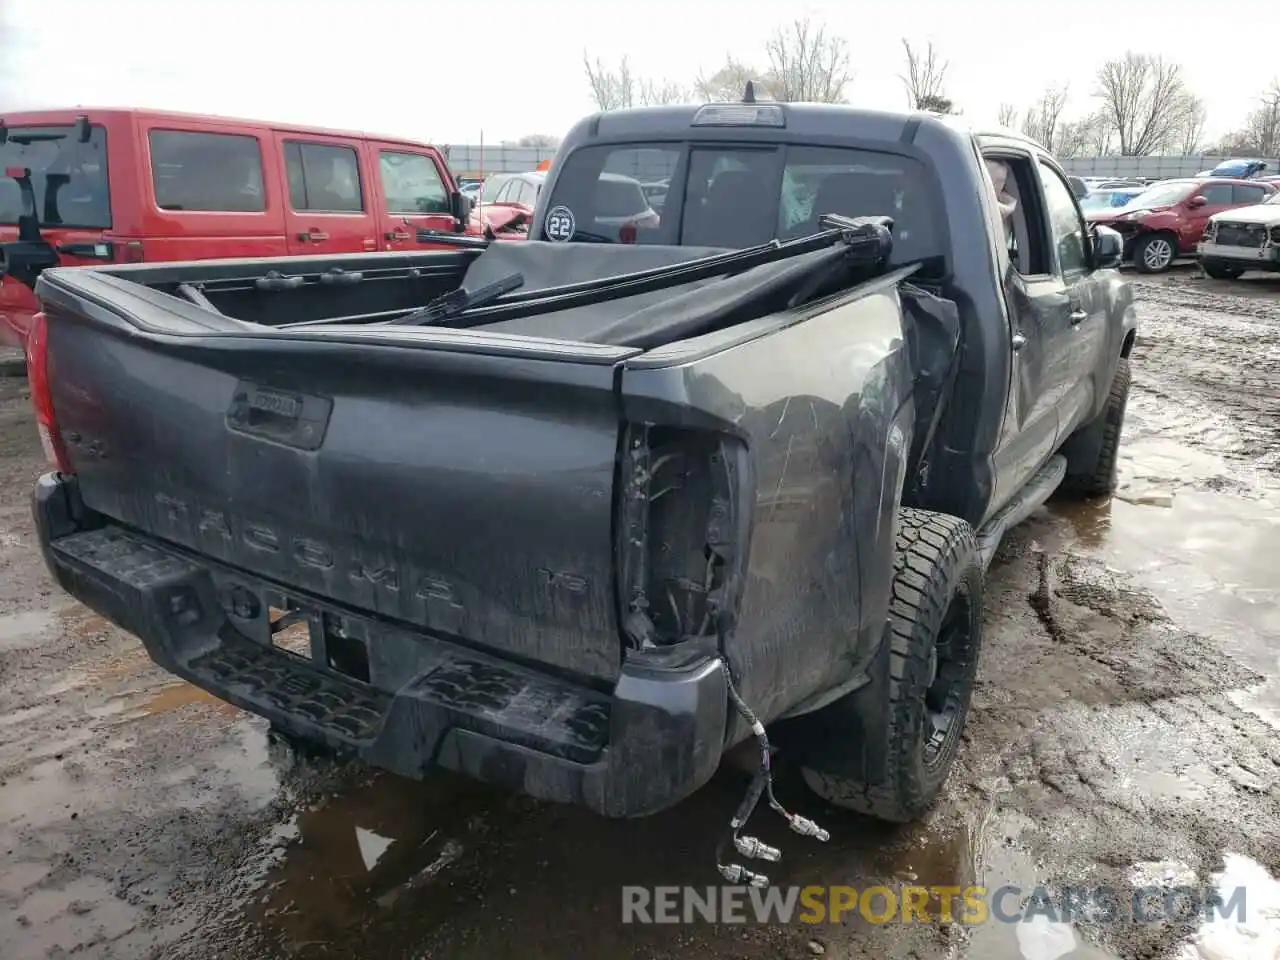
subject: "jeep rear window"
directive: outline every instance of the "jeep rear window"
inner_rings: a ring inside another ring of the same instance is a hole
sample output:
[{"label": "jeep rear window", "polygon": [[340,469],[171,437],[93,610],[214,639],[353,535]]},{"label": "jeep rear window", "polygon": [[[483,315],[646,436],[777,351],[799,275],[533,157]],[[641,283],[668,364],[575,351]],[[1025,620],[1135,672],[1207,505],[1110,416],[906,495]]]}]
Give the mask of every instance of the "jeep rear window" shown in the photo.
[{"label": "jeep rear window", "polygon": [[266,208],[261,151],[258,138],[251,135],[229,134],[166,130],[152,130],[150,134],[151,165],[157,206],[168,211],[229,212],[263,212]]},{"label": "jeep rear window", "polygon": [[[888,152],[792,144],[719,144],[694,142],[593,145],[578,149],[566,158],[546,207],[548,214],[563,206],[573,214],[573,242],[671,244],[741,248],[775,239],[789,239],[817,231],[820,214],[883,215],[895,218],[895,263],[942,257],[940,232],[935,226],[935,186],[925,166],[913,158]],[[669,180],[668,190],[659,210],[646,198],[645,185]]]},{"label": "jeep rear window", "polygon": [[81,144],[72,125],[8,128],[6,141],[0,145],[0,223],[13,225],[24,212],[22,192],[17,182],[2,175],[4,168],[23,167],[30,170],[36,205],[36,215],[42,227],[58,226],[103,229],[111,227],[111,220],[106,151],[106,130],[100,126],[91,126],[89,142]]}]

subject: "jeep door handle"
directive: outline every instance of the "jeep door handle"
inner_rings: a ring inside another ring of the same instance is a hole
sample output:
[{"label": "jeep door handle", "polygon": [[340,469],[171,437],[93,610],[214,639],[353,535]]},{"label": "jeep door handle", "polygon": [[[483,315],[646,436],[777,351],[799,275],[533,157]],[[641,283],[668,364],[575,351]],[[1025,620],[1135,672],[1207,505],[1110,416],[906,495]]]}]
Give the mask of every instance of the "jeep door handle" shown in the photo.
[{"label": "jeep door handle", "polygon": [[1085,310],[1075,309],[1069,315],[1069,319],[1072,325],[1077,325],[1087,319],[1088,314]]},{"label": "jeep door handle", "polygon": [[1025,345],[1028,339],[1021,332],[1013,334],[1011,341],[1011,347],[1014,352],[1020,351]]}]

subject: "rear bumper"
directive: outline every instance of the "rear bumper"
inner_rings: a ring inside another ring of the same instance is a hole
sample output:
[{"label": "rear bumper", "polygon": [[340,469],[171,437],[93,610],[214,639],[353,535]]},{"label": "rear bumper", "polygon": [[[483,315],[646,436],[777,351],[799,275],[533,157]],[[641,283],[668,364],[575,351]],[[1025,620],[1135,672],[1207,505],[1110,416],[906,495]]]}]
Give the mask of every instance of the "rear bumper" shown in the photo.
[{"label": "rear bumper", "polygon": [[[48,473],[36,482],[33,511],[46,564],[65,591],[141,639],[152,659],[169,671],[227,701],[266,718],[290,733],[354,752],[373,765],[419,779],[435,764],[545,800],[578,803],[609,817],[642,816],[666,808],[698,789],[716,770],[725,744],[728,709],[727,691],[719,660],[708,652],[683,654],[681,659],[628,657],[611,695],[509,661],[301,597],[314,612],[311,660],[272,646],[266,624],[269,597],[280,588],[108,522],[84,509],[75,480]],[[344,644],[357,636],[366,651],[367,683],[331,667],[323,624],[339,624]]]}]

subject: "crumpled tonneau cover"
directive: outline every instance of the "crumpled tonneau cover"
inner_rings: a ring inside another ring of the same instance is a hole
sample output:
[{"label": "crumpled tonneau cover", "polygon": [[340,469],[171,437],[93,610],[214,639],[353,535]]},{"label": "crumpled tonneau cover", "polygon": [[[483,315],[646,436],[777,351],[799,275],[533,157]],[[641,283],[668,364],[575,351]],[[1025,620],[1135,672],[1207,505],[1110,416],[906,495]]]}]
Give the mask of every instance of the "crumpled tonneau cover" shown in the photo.
[{"label": "crumpled tonneau cover", "polygon": [[[474,290],[515,273],[523,274],[524,283],[519,292],[538,290],[610,276],[616,276],[697,259],[727,251],[717,248],[647,245],[614,245],[587,243],[560,243],[544,241],[498,241],[492,243],[469,267],[462,284],[467,290]],[[702,282],[550,314],[488,324],[475,329],[521,335],[574,340],[589,340],[590,335],[643,307],[712,281]]]},{"label": "crumpled tonneau cover", "polygon": [[[716,277],[658,291],[553,313],[482,325],[473,329],[524,335],[647,348],[693,336],[726,322],[730,322],[757,298],[777,293],[801,278],[824,261],[838,259],[840,251],[828,248],[755,268],[731,277]],[[719,248],[664,246],[577,244],[529,241],[495,242],[471,264],[462,285],[471,291],[516,272],[526,279],[521,292],[636,272],[726,252]]]}]

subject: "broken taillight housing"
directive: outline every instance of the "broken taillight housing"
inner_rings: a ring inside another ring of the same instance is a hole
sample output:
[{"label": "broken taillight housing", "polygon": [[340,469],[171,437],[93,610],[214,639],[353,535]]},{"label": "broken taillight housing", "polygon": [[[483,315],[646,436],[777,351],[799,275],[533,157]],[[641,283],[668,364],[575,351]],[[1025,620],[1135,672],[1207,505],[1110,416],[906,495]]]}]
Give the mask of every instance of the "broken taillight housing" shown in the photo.
[{"label": "broken taillight housing", "polygon": [[618,583],[625,640],[636,649],[659,647],[697,638],[709,638],[731,629],[741,592],[747,536],[742,509],[750,501],[746,447],[737,438],[714,431],[652,424],[630,424],[625,431],[619,489],[618,544],[619,550]]},{"label": "broken taillight housing", "polygon": [[35,417],[43,449],[50,464],[60,473],[69,474],[73,472],[54,412],[49,369],[48,328],[46,315],[41,311],[33,316],[26,344],[27,371]]}]

